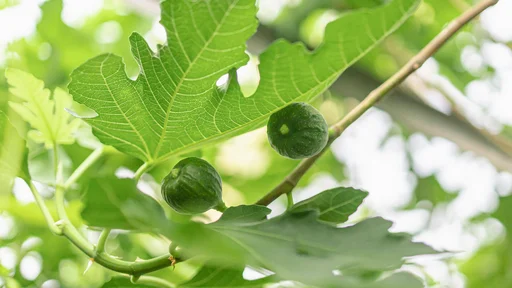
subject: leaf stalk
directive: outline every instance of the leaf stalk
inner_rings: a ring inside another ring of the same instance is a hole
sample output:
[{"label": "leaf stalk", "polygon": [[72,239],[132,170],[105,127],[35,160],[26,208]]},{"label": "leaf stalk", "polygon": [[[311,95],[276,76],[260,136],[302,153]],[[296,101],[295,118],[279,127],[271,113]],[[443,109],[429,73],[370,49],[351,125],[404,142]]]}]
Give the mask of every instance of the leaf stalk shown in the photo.
[{"label": "leaf stalk", "polygon": [[101,146],[103,147],[97,149],[86,158],[80,165],[72,174],[65,183],[64,185],[64,189],[69,189],[72,185],[78,181],[81,176],[102,156],[105,151],[105,147]]}]

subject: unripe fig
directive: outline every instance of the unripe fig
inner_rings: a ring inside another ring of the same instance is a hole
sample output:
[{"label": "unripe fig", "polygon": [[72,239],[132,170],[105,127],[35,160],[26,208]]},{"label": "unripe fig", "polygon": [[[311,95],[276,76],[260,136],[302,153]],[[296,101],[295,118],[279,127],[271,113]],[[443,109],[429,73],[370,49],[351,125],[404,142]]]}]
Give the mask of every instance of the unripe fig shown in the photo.
[{"label": "unripe fig", "polygon": [[271,115],[267,125],[267,132],[269,143],[280,155],[294,159],[301,159],[313,156],[320,152],[326,146],[328,139],[328,127],[324,118],[315,108],[308,104],[304,103],[293,103]]},{"label": "unripe fig", "polygon": [[220,208],[225,207],[222,198],[222,185],[221,178],[213,166],[206,161],[195,157],[189,157],[178,162],[163,181],[161,188],[162,198],[177,212],[183,214],[199,214],[213,208]]}]

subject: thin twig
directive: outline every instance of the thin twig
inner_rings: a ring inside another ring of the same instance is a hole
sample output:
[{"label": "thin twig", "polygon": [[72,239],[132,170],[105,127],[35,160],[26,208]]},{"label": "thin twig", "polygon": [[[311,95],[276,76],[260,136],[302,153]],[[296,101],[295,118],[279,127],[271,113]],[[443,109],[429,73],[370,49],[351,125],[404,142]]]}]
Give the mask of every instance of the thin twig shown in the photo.
[{"label": "thin twig", "polygon": [[[58,156],[58,146],[55,140],[53,143],[53,159],[54,175],[57,175],[58,173],[58,167],[59,163]],[[57,183],[58,179],[55,179],[56,183]]]},{"label": "thin twig", "polygon": [[406,79],[410,75],[417,70],[451,38],[455,34],[466,24],[486,9],[496,4],[499,0],[484,0],[477,4],[473,7],[454,20],[444,29],[425,47],[394,75],[381,85],[370,93],[360,104],[353,109],[340,121],[331,127],[329,141],[323,151],[312,157],[304,160],[276,187],[256,203],[259,205],[268,205],[282,195],[290,192],[297,184],[302,177],[312,166],[316,161],[330,146],[334,140],[340,136],[342,132],[391,91]]},{"label": "thin twig", "polygon": [[138,182],[144,173],[150,169],[151,167],[151,165],[147,162],[146,162],[141,166],[140,166],[138,170],[135,172],[134,177],[135,181]]},{"label": "thin twig", "polygon": [[293,192],[292,194],[291,192],[286,194],[287,196],[287,210],[290,210],[294,205]]},{"label": "thin twig", "polygon": [[102,156],[106,149],[102,146],[89,155],[72,174],[68,179],[64,185],[64,188],[67,189],[77,181],[86,171],[88,169]]},{"label": "thin twig", "polygon": [[105,228],[101,233],[96,246],[96,253],[103,253],[105,250],[105,246],[111,231],[111,229]]},{"label": "thin twig", "polygon": [[65,237],[93,261],[104,267],[113,271],[130,275],[141,275],[166,268],[172,266],[174,262],[172,256],[169,254],[165,254],[161,256],[146,260],[138,260],[134,262],[126,261],[118,259],[104,252],[98,253],[93,245],[87,241],[73,225],[68,221],[63,220],[59,223],[62,230],[62,235]]},{"label": "thin twig", "polygon": [[51,232],[57,235],[61,235],[62,231],[55,224],[55,222],[48,208],[43,199],[37,190],[37,189],[34,184],[29,180],[25,180],[28,185],[34,197],[37,204],[40,208]]}]

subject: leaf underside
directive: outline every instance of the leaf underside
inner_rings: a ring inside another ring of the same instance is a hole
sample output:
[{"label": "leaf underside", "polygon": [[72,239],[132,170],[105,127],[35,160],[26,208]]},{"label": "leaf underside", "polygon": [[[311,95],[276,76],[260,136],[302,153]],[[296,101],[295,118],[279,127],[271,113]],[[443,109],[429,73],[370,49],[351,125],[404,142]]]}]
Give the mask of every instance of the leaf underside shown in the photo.
[{"label": "leaf underside", "polygon": [[[233,275],[233,267],[244,267],[248,265],[265,268],[275,273],[276,277],[271,281],[290,280],[322,287],[341,287],[335,284],[345,283],[346,287],[386,287],[382,283],[406,281],[403,283],[417,283],[414,277],[395,275],[376,282],[377,278],[367,279],[368,275],[378,275],[383,271],[391,271],[398,268],[404,263],[402,258],[422,254],[431,254],[436,252],[424,244],[412,243],[410,235],[388,233],[391,222],[378,218],[369,219],[349,227],[339,228],[334,225],[319,220],[320,210],[292,211],[271,219],[266,219],[270,210],[264,206],[246,205],[228,208],[219,221],[209,224],[192,222],[182,223],[167,218],[155,200],[138,192],[133,179],[119,179],[106,178],[95,180],[85,196],[83,218],[94,226],[137,230],[155,232],[164,235],[180,247],[180,254],[186,258],[201,255],[205,257],[211,267],[231,267],[227,272],[222,269],[218,272]],[[394,287],[422,287],[415,285],[398,285]],[[109,185],[121,188],[112,190]],[[338,269],[342,275],[333,274]],[[236,282],[247,284],[239,278]],[[224,282],[229,288],[230,281]]]},{"label": "leaf underside", "polygon": [[53,148],[55,144],[72,144],[74,140],[73,132],[77,129],[81,122],[79,119],[75,119],[64,110],[70,106],[72,101],[70,96],[63,90],[59,88],[55,89],[52,98],[49,90],[44,88],[44,82],[36,78],[32,75],[26,72],[16,69],[7,69],[5,75],[9,85],[11,94],[17,97],[21,102],[9,101],[10,107],[24,119],[31,126],[33,130],[29,131],[27,136],[37,143],[44,143],[47,149]]},{"label": "leaf underside", "polygon": [[338,224],[346,222],[351,214],[355,212],[364,199],[368,194],[367,192],[349,187],[338,187],[336,188],[327,190],[296,204],[292,207],[292,211],[317,210],[319,213],[319,219],[330,223]]},{"label": "leaf underside", "polygon": [[[104,177],[90,180],[84,194],[83,200],[84,206],[81,212],[82,217],[89,226],[100,227],[115,229],[146,231],[152,231],[152,217],[159,218],[164,218],[164,212],[161,206],[151,197],[140,192],[137,188],[133,179],[119,179],[115,177]],[[133,209],[149,211],[139,218],[130,217]]]},{"label": "leaf underside", "polygon": [[[263,267],[276,273],[278,278],[324,287],[341,287],[335,285],[346,282],[349,287],[386,287],[370,284],[374,282],[370,280],[363,281],[363,276],[374,271],[390,271],[398,268],[404,263],[402,258],[422,254],[431,254],[436,252],[424,244],[413,243],[409,235],[388,233],[391,223],[380,218],[369,219],[350,227],[338,228],[330,224],[318,221],[318,211],[305,211],[288,213],[269,220],[242,222],[219,221],[209,225],[194,223],[183,225],[164,223],[161,230],[163,234],[179,244],[185,254],[194,255],[204,255],[211,259],[210,263],[239,265],[248,264]],[[340,271],[341,275],[333,274],[333,271]]]},{"label": "leaf underside", "polygon": [[[69,88],[74,100],[96,111],[100,115],[92,119],[85,119],[93,128],[96,136],[104,143],[147,162],[157,162],[176,154],[182,154],[212,143],[238,135],[261,126],[271,114],[293,102],[308,101],[328,88],[344,70],[364,55],[405,21],[415,9],[419,0],[394,0],[377,8],[345,14],[327,26],[324,43],[315,52],[309,52],[302,43],[294,44],[281,40],[274,42],[260,57],[260,83],[255,93],[247,98],[243,96],[232,69],[240,67],[248,61],[245,42],[257,29],[255,0],[188,1],[184,0],[168,0],[161,4],[161,21],[167,33],[167,46],[160,46],[155,54],[139,34],[133,34],[130,38],[133,54],[140,66],[140,73],[135,81],[127,78],[121,57],[110,54],[101,55],[86,62],[72,73]],[[216,81],[231,70],[230,77],[226,84],[217,88]]]}]

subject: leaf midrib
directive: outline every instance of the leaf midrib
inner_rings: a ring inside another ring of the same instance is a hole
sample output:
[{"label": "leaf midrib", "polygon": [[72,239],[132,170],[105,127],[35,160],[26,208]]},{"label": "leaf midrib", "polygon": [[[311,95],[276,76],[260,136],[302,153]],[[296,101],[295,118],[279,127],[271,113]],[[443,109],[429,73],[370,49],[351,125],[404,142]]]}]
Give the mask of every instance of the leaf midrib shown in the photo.
[{"label": "leaf midrib", "polygon": [[[163,162],[170,157],[199,144],[206,143],[210,141],[214,141],[218,139],[226,136],[231,133],[241,130],[245,129],[249,126],[253,125],[259,122],[261,122],[267,118],[272,114],[282,109],[284,107],[279,107],[273,110],[272,110],[267,113],[248,122],[240,126],[227,130],[220,134],[194,142],[190,145],[186,145],[180,148],[167,153],[158,158],[155,158],[155,163]],[[325,80],[322,84],[330,81],[334,78],[338,77],[338,75],[333,74]],[[318,88],[319,87],[315,87],[300,95],[302,96]]]},{"label": "leaf midrib", "polygon": [[[135,132],[143,144],[146,150],[144,153],[146,157],[146,158],[150,158],[150,154],[149,149],[146,142],[142,136],[126,115],[124,111],[120,107],[118,102],[111,90],[107,80],[103,73],[103,68],[104,64],[109,58],[111,54],[107,54],[107,58],[106,56],[102,61],[100,65],[100,73],[105,85],[107,88],[110,95],[118,109],[129,124]],[[138,148],[142,151],[143,151],[140,147]]]},{"label": "leaf midrib", "polygon": [[[167,108],[166,115],[163,127],[153,158],[158,159],[158,154],[164,141],[165,136],[170,116],[174,101],[176,97],[180,90],[181,86],[184,82],[187,76],[190,71],[195,65],[196,61],[201,58],[202,55],[206,49],[217,35],[219,29],[224,25],[224,21],[228,18],[233,8],[241,0],[237,0],[231,4],[219,23],[214,31],[208,40],[203,46],[195,58],[191,62],[183,47],[181,47],[189,63],[187,70],[183,72],[178,84],[174,90],[172,94],[170,102]],[[174,29],[177,31],[176,24],[174,18],[170,18]],[[178,32],[175,33],[178,38],[177,42],[181,43],[180,37]],[[174,10],[171,10],[171,13],[174,14]],[[206,4],[209,5],[209,3]]]},{"label": "leaf midrib", "polygon": [[[37,101],[34,96],[40,93],[44,93],[46,89],[43,86],[43,90],[39,90],[39,93],[35,91],[34,93],[27,93],[31,96],[29,96],[40,114],[42,116],[44,124],[45,125],[48,132],[53,145],[55,148],[57,142],[56,137],[53,132],[53,130],[50,124],[46,114],[45,115],[44,111],[40,105],[40,101]],[[48,89],[48,97],[47,101],[50,101],[51,93]]]},{"label": "leaf midrib", "polygon": [[[319,215],[320,216],[337,209],[353,203],[354,202],[359,200],[365,197],[358,196],[360,197],[355,197],[349,200],[343,202],[337,205],[333,206],[330,207],[330,208],[320,212]],[[347,213],[342,213],[345,214]]]},{"label": "leaf midrib", "polygon": [[[214,141],[219,138],[223,138],[229,134],[241,130],[245,129],[249,126],[253,125],[266,119],[271,114],[278,111],[283,108],[280,107],[270,111],[266,114],[256,118],[253,120],[242,125],[225,131],[224,133],[197,141],[189,145],[186,145],[180,148],[162,155],[161,157],[155,158],[155,162],[162,162],[172,156],[187,150],[193,147],[210,141]],[[412,6],[402,17],[402,18],[389,28],[388,28],[386,33],[376,42],[375,42],[356,57],[352,61],[346,62],[345,67],[341,69],[337,72],[333,72],[331,76],[327,77],[325,81],[321,82],[321,86],[335,78],[341,73],[360,59],[381,42],[388,36],[392,34],[408,17],[409,12],[416,6]],[[299,98],[304,95],[318,88],[318,85],[310,89],[297,98]],[[249,97],[256,97],[256,94]]]},{"label": "leaf midrib", "polygon": [[[292,237],[288,236],[282,236],[257,230],[251,229],[246,229],[239,227],[234,228],[226,226],[214,226],[216,227],[211,229],[216,230],[222,234],[231,238],[232,236],[227,235],[217,230],[224,230],[241,233],[251,234],[256,236],[269,238],[285,242],[293,243],[297,243]],[[312,243],[308,241],[303,241],[299,243],[308,247],[332,253],[338,253],[339,251],[334,249],[330,249],[321,246],[317,246],[316,243]]]}]

